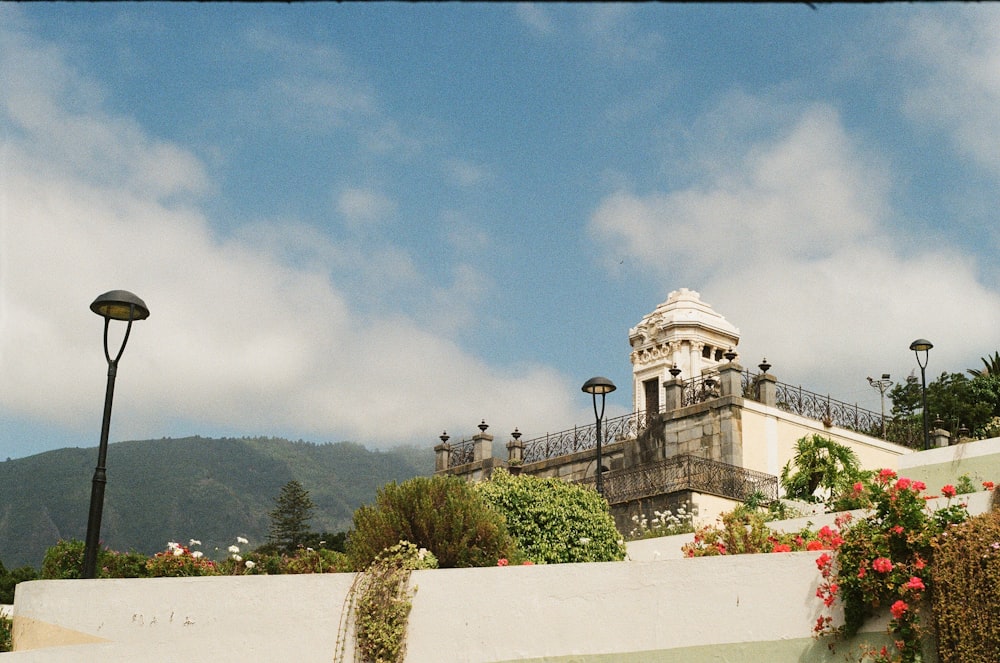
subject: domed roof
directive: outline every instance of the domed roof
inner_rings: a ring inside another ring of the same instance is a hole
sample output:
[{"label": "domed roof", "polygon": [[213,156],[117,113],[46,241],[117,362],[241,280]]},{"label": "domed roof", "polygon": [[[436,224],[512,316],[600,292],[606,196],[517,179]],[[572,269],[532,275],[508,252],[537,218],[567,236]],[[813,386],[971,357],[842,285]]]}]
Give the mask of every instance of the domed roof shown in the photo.
[{"label": "domed roof", "polygon": [[[652,341],[670,340],[672,338],[690,338],[704,334],[714,339],[724,338],[734,346],[739,342],[739,330],[709,305],[701,300],[698,292],[685,288],[670,292],[666,301],[657,306],[654,311],[646,315],[638,325],[630,330],[629,337],[632,347]],[[697,334],[697,330],[703,330],[702,334]]]}]

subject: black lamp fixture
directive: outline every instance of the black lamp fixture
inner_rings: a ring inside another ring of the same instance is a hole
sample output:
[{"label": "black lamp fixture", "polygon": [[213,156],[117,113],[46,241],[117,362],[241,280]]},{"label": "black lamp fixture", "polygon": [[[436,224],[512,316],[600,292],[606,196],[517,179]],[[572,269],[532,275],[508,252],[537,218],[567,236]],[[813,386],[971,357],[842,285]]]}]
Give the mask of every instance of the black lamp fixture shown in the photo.
[{"label": "black lamp fixture", "polygon": [[[133,321],[148,319],[150,312],[145,303],[137,296],[127,291],[115,290],[101,295],[90,305],[91,310],[104,318],[104,351],[108,366],[108,374],[98,460],[93,478],[82,574],[82,578],[95,578],[106,481],[106,463],[110,422],[114,388],[117,366],[129,337]],[[112,359],[108,346],[108,332],[111,320],[127,322],[125,333],[116,356]]]},{"label": "black lamp fixture", "polygon": [[[606,394],[616,391],[616,387],[612,381],[605,377],[593,377],[585,382],[581,391],[592,395],[593,404],[596,422],[596,488],[599,494],[603,495],[602,456],[602,419],[604,414]],[[597,407],[597,395],[601,397],[600,411]]]},{"label": "black lamp fixture", "polygon": [[[926,394],[926,380],[925,371],[928,360],[929,350],[933,348],[933,344],[929,341],[925,339],[917,339],[910,344],[909,349],[914,351],[919,366],[921,370],[922,390],[922,411],[924,442],[924,449],[930,449],[930,440],[928,422],[928,416]],[[921,353],[923,353],[923,361],[921,361]]]}]

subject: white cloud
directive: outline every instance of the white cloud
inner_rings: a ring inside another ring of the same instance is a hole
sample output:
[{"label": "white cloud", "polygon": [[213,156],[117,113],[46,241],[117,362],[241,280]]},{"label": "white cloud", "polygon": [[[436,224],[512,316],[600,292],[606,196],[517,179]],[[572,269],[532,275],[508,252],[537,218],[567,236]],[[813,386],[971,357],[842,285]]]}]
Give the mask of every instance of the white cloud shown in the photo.
[{"label": "white cloud", "polygon": [[[891,217],[885,168],[850,139],[832,109],[817,105],[805,111],[790,129],[772,139],[745,146],[741,158],[722,162],[709,179],[677,190],[639,195],[623,191],[607,196],[591,217],[591,229],[620,255],[623,244],[653,277],[666,280],[665,290],[686,286],[701,291],[703,298],[742,330],[742,363],[752,367],[766,354],[779,378],[850,401],[864,400],[866,387],[858,387],[866,375],[888,371],[901,375],[909,371],[913,356],[906,349],[913,338],[926,336],[936,344],[933,370],[963,370],[962,362],[995,346],[994,331],[1000,323],[1000,294],[978,282],[975,263],[934,238],[926,238],[927,251],[908,255],[898,250],[887,221]],[[693,159],[710,160],[711,154],[699,154]]]},{"label": "white cloud", "polygon": [[899,54],[918,70],[918,80],[908,91],[904,107],[913,121],[947,131],[958,150],[991,170],[995,177],[1000,177],[1000,129],[997,124],[997,109],[1000,105],[1000,12],[995,6],[986,5],[957,7],[946,15],[937,13],[921,12],[911,18],[899,47]]},{"label": "white cloud", "polygon": [[346,188],[338,194],[336,202],[337,211],[344,217],[350,226],[356,229],[377,224],[396,212],[396,203],[380,192],[369,189],[357,188]]},{"label": "white cloud", "polygon": [[[115,439],[203,432],[172,429],[179,422],[242,434],[308,434],[321,439],[350,439],[380,445],[433,438],[443,427],[471,428],[481,417],[508,431],[514,427],[555,428],[573,419],[576,404],[563,376],[542,366],[494,366],[466,352],[446,334],[402,313],[358,312],[352,308],[353,296],[331,279],[331,270],[365,272],[374,256],[357,246],[340,247],[298,223],[284,225],[295,239],[265,225],[250,225],[221,241],[189,194],[213,190],[200,161],[182,147],[153,139],[131,120],[102,111],[98,95],[84,108],[65,103],[68,90],[84,89],[62,55],[7,32],[0,68],[18,81],[4,90],[5,153],[0,348],[0,406],[5,412],[92,433],[106,371],[100,347],[101,320],[87,309],[94,297],[108,289],[127,288],[143,298],[151,309],[150,319],[136,323],[117,378]],[[372,222],[392,212],[393,203],[378,192],[348,189],[339,202],[355,221]],[[475,270],[459,267],[451,285],[430,295],[430,300],[475,299],[484,284]],[[391,244],[373,258],[405,264],[408,258]],[[59,86],[31,86],[37,81],[62,81]],[[187,192],[185,207],[171,198]],[[26,98],[42,113],[28,113]],[[111,168],[115,177],[94,176]]]}]

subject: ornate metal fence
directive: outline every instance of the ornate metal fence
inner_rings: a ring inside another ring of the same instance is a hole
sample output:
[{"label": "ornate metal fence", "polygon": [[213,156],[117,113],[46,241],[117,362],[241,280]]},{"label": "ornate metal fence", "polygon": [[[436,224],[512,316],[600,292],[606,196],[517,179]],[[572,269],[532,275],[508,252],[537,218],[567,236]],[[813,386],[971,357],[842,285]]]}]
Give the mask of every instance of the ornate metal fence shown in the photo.
[{"label": "ornate metal fence", "polygon": [[[590,449],[596,448],[596,425],[584,425],[524,441],[523,463],[531,463]],[[646,412],[638,412],[604,420],[602,427],[602,442],[606,444],[621,439],[634,438],[646,425]]]},{"label": "ornate metal fence", "polygon": [[[626,470],[619,470],[605,473],[603,479],[604,493],[610,504],[617,504],[681,490],[690,490],[718,495],[743,502],[755,493],[760,493],[767,499],[778,499],[778,478],[772,475],[688,454],[683,454],[661,461]],[[593,484],[595,479],[591,477],[580,483]]]},{"label": "ornate metal fence", "polygon": [[451,445],[448,467],[454,467],[468,463],[471,463],[474,459],[474,440],[470,439],[464,439],[459,442]]},{"label": "ornate metal fence", "polygon": [[681,402],[682,407],[691,405],[716,398],[720,396],[720,388],[718,376],[709,375],[692,378],[684,381]]}]

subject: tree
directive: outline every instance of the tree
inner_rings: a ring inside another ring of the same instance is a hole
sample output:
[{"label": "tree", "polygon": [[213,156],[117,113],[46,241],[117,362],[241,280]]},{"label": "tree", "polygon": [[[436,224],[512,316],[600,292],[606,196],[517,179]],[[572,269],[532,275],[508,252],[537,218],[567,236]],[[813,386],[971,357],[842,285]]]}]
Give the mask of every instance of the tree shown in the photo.
[{"label": "tree", "polygon": [[974,377],[978,377],[990,375],[996,376],[1000,376],[1000,351],[996,351],[992,357],[986,357],[980,358],[985,368],[981,370],[977,369],[967,369],[967,372]]},{"label": "tree", "polygon": [[[971,379],[960,373],[943,373],[927,386],[927,402],[929,421],[941,420],[940,426],[955,435],[963,425],[976,438],[990,437],[998,432],[995,417],[1000,416],[1000,372],[991,372],[988,368]],[[921,420],[921,384],[912,375],[905,383],[897,385],[890,391],[889,395],[893,403],[892,411],[896,422],[909,422],[919,427]]]},{"label": "tree", "polygon": [[443,475],[417,477],[399,484],[392,482],[379,489],[374,504],[360,507],[354,514],[354,528],[348,538],[347,552],[355,569],[363,570],[384,550],[404,540],[434,553],[441,568],[492,566],[501,558],[511,558],[517,555],[515,544],[508,532],[502,516],[488,505],[472,484],[459,477]]},{"label": "tree", "polygon": [[303,544],[311,532],[308,522],[311,518],[314,504],[310,498],[309,494],[298,480],[291,480],[283,486],[280,493],[275,502],[276,506],[269,514],[271,520],[268,537],[269,545],[273,545],[277,552],[293,553],[299,545]]},{"label": "tree", "polygon": [[476,485],[489,505],[501,513],[521,552],[531,561],[537,563],[554,563],[604,561],[619,561],[625,557],[625,549],[610,513],[607,501],[593,489],[554,478],[544,478],[525,475],[514,476],[502,469],[495,470],[490,480]]},{"label": "tree", "polygon": [[780,481],[787,497],[812,502],[816,502],[822,500],[814,493],[821,488],[826,492],[825,497],[829,497],[854,482],[860,474],[859,461],[856,454],[851,448],[817,434],[799,439],[795,444],[795,457],[784,466],[781,472]]}]

